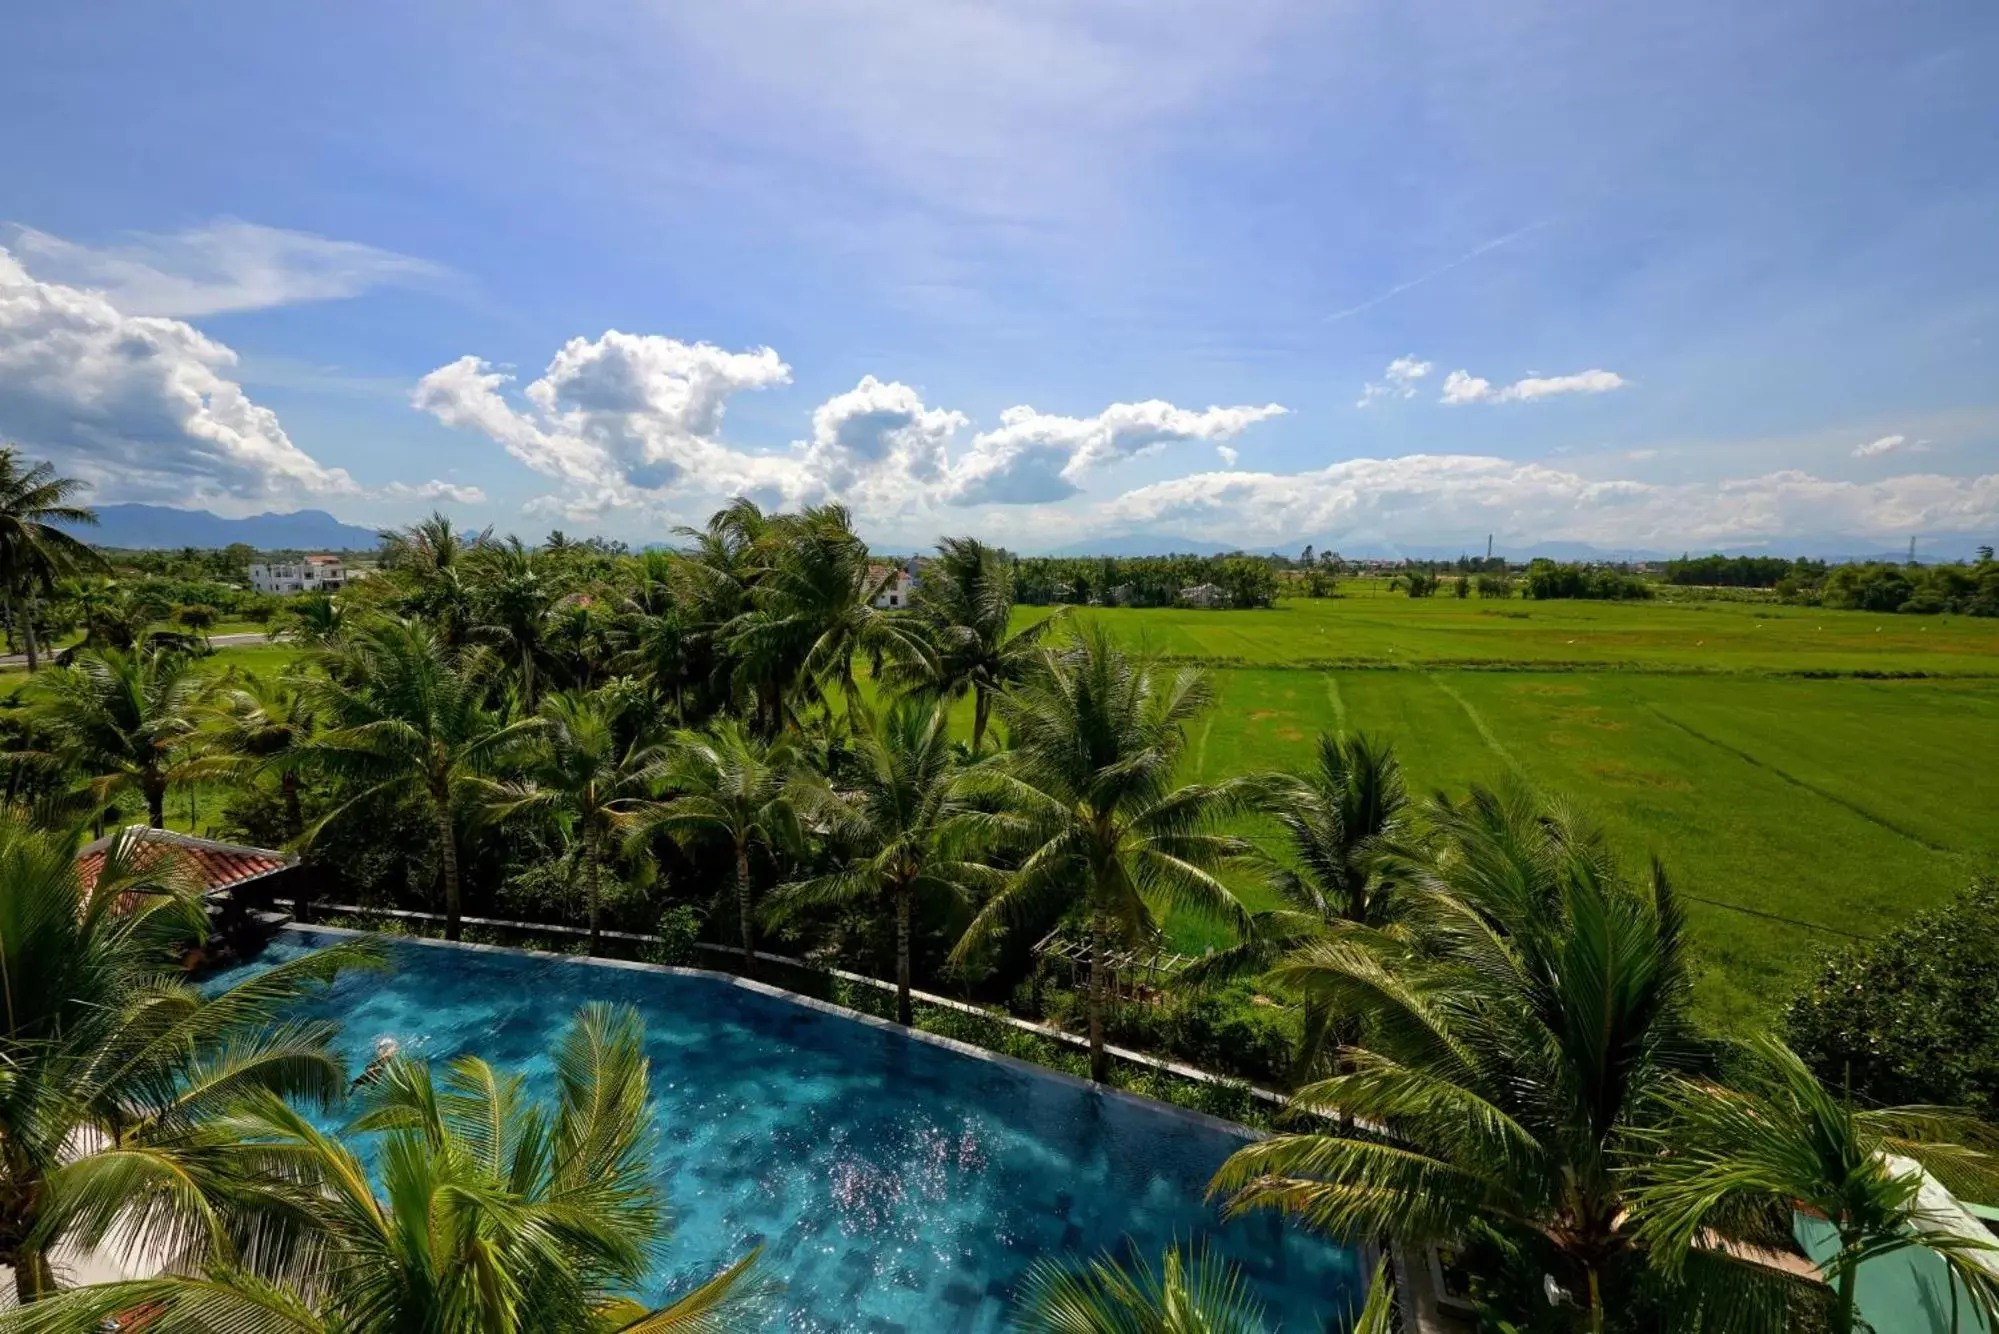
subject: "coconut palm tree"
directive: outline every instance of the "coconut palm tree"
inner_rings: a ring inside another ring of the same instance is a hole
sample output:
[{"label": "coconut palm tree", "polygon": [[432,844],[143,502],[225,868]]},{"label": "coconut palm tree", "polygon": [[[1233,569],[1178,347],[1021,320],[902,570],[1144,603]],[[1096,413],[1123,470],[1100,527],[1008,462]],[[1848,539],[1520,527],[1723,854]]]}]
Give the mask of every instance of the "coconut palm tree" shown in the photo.
[{"label": "coconut palm tree", "polygon": [[1408,935],[1356,928],[1300,948],[1273,971],[1279,984],[1332,1013],[1355,1016],[1359,1030],[1337,1073],[1294,1094],[1300,1107],[1339,1119],[1328,1127],[1275,1136],[1234,1153],[1214,1180],[1232,1212],[1273,1207],[1346,1238],[1389,1235],[1411,1244],[1432,1242],[1483,1228],[1532,1241],[1583,1303],[1592,1329],[1602,1329],[1605,1282],[1627,1278],[1636,1252],[1624,1166],[1651,1122],[1659,1098],[1700,1067],[1704,1053],[1689,1015],[1683,920],[1678,899],[1657,863],[1644,883],[1624,882],[1602,838],[1573,815],[1518,792],[1498,795],[1475,788],[1467,801],[1435,803],[1436,848],[1409,868]]},{"label": "coconut palm tree", "polygon": [[1157,911],[1171,907],[1247,930],[1248,913],[1215,873],[1251,852],[1244,839],[1215,831],[1217,818],[1245,806],[1255,789],[1251,781],[1180,785],[1174,780],[1186,743],[1186,726],[1214,701],[1208,679],[1198,671],[1167,672],[1122,651],[1101,626],[1091,626],[1072,649],[1043,652],[1039,668],[999,697],[999,710],[1012,736],[1013,748],[984,761],[968,774],[971,791],[998,808],[970,817],[988,837],[1023,849],[1018,869],[977,914],[953,954],[960,959],[1008,924],[1036,929],[1064,918],[1083,931],[1089,963],[1087,994],[1093,1078],[1102,1083],[1109,1071],[1102,1024],[1110,975],[1104,959],[1113,949],[1151,947],[1161,934]]},{"label": "coconut palm tree", "polygon": [[[1156,1272],[1141,1256],[1126,1266],[1108,1254],[1078,1267],[1039,1260],[1028,1270],[1015,1303],[1013,1326],[1030,1334],[1263,1334],[1268,1328],[1259,1303],[1246,1289],[1237,1270],[1203,1248],[1189,1253],[1168,1247]],[[1385,1260],[1378,1263],[1364,1303],[1349,1327],[1349,1334],[1391,1334],[1395,1328],[1393,1298]]]},{"label": "coconut palm tree", "polygon": [[1006,553],[971,538],[946,538],[937,546],[938,556],[928,564],[911,600],[915,616],[927,628],[931,655],[891,659],[890,679],[905,686],[936,688],[951,699],[970,691],[975,697],[971,749],[979,754],[997,693],[1032,669],[1039,660],[1038,647],[1051,628],[1061,624],[1067,608],[1016,629],[1011,625],[1014,602],[1013,566]]},{"label": "coconut palm tree", "polygon": [[382,561],[384,568],[405,573],[409,588],[402,600],[404,611],[431,619],[448,644],[461,645],[472,620],[471,596],[467,583],[467,556],[491,544],[491,528],[467,534],[439,511],[409,527],[382,533]]},{"label": "coconut palm tree", "polygon": [[798,760],[789,738],[763,741],[734,720],[721,720],[702,732],[681,734],[675,741],[661,781],[676,795],[640,813],[634,821],[635,838],[642,840],[655,832],[665,832],[687,841],[710,838],[726,842],[733,859],[742,966],[746,974],[753,970],[755,946],[754,906],[750,862],[752,852],[760,847],[775,855],[798,847],[803,841],[790,783]]},{"label": "coconut palm tree", "polygon": [[1633,1168],[1642,1185],[1632,1195],[1638,1237],[1661,1267],[1677,1274],[1709,1235],[1739,1236],[1775,1222],[1787,1233],[1792,1211],[1799,1206],[1833,1226],[1838,1252],[1822,1268],[1835,1293],[1829,1324],[1835,1334],[1849,1334],[1854,1327],[1856,1282],[1861,1263],[1910,1248],[1937,1254],[1989,1328],[1999,1326],[1999,1243],[1971,1240],[1943,1228],[1921,1196],[1925,1166],[1957,1189],[1975,1187],[1988,1195],[1999,1182],[1999,1164],[1967,1145],[1994,1143],[1995,1131],[1974,1117],[1928,1107],[1863,1109],[1825,1087],[1791,1050],[1772,1037],[1745,1043],[1744,1059],[1728,1087],[1702,1080],[1676,1079],[1666,1091],[1667,1117],[1642,1140]]},{"label": "coconut palm tree", "polygon": [[674,557],[672,575],[676,596],[686,623],[690,678],[704,682],[710,709],[730,699],[737,685],[735,666],[725,648],[726,628],[749,608],[752,589],[765,563],[770,521],[754,503],[741,497],[712,515],[703,528],[677,527],[676,535],[692,540],[692,547]]},{"label": "coconut palm tree", "polygon": [[615,670],[635,674],[651,684],[662,696],[672,695],[676,721],[686,721],[685,693],[692,650],[692,633],[675,588],[676,557],[663,551],[647,551],[637,559],[636,581],[619,603],[621,651],[614,663]]},{"label": "coconut palm tree", "polygon": [[856,651],[927,662],[931,651],[909,622],[872,605],[896,576],[895,569],[871,567],[866,546],[854,532],[845,507],[829,505],[769,519],[759,544],[764,554],[758,577],[750,591],[748,608],[724,627],[723,642],[736,663],[737,676],[758,702],[759,725],[769,734],[785,723],[785,700],[807,682],[816,683],[822,693],[836,687],[851,707],[859,698],[852,665]]},{"label": "coconut palm tree", "polygon": [[615,608],[584,594],[573,594],[559,601],[550,612],[547,630],[549,663],[567,687],[589,691],[605,684],[620,648]]},{"label": "coconut palm tree", "polygon": [[[287,845],[296,845],[306,833],[299,776],[314,728],[308,689],[300,680],[247,674],[222,685],[208,710],[209,722],[195,739],[202,753],[185,767],[188,778],[218,777],[244,784],[273,772],[277,778]],[[307,877],[300,875],[300,897],[295,901],[294,915],[300,922],[310,921],[310,901],[303,887]]]},{"label": "coconut palm tree", "polygon": [[524,708],[533,712],[539,701],[538,665],[544,656],[551,611],[559,591],[537,552],[524,546],[517,537],[509,537],[504,543],[482,546],[474,552],[472,602],[480,634],[501,644],[520,681]]},{"label": "coconut palm tree", "polygon": [[131,596],[117,581],[101,578],[85,578],[69,580],[60,592],[74,610],[84,632],[82,647],[132,649],[143,638],[151,619],[148,609]]},{"label": "coconut palm tree", "polygon": [[71,503],[88,485],[80,480],[57,476],[51,463],[44,461],[26,467],[17,448],[0,445],[0,585],[23,632],[28,670],[35,673],[39,664],[39,645],[35,621],[38,599],[52,591],[55,581],[79,570],[104,568],[105,562],[91,547],[56,524],[94,525],[99,521],[94,510]]},{"label": "coconut palm tree", "polygon": [[1239,1270],[1202,1249],[1189,1254],[1176,1247],[1165,1249],[1158,1269],[1136,1254],[1127,1266],[1108,1254],[1079,1265],[1063,1265],[1040,1259],[1028,1270],[1015,1303],[1013,1326],[1030,1334],[1266,1334],[1270,1329],[1260,1304],[1245,1286]]},{"label": "coconut palm tree", "polygon": [[260,1147],[297,1199],[311,1205],[310,1247],[275,1277],[259,1277],[226,1262],[199,1272],[76,1289],[28,1310],[1,1329],[71,1332],[135,1307],[147,1310],[145,1329],[162,1334],[211,1334],[223,1330],[287,1331],[296,1334],[614,1334],[618,1331],[733,1331],[757,1324],[770,1287],[755,1276],[754,1253],[667,1307],[650,1311],[624,1294],[640,1284],[657,1255],[667,1219],[649,1152],[654,1142],[642,1024],[632,1009],[586,1006],[553,1052],[558,1094],[551,1108],[527,1100],[522,1076],[505,1076],[474,1056],[454,1060],[439,1079],[425,1063],[400,1060],[381,1071],[347,1136],[376,1136],[381,1192],[355,1150],[276,1098],[255,1099],[232,1119],[233,1129]]},{"label": "coconut palm tree", "polygon": [[501,819],[524,813],[544,814],[563,831],[577,851],[584,878],[589,925],[589,952],[596,955],[600,944],[602,867],[617,835],[647,800],[664,769],[665,748],[653,740],[647,728],[611,694],[564,692],[546,697],[540,714],[547,726],[522,755],[523,780],[502,785],[493,793],[492,810]]},{"label": "coconut palm tree", "polygon": [[284,1010],[309,988],[370,957],[367,949],[347,947],[278,966],[219,994],[207,995],[182,980],[179,958],[208,929],[199,891],[172,857],[130,830],[113,835],[92,872],[80,871],[72,839],[32,830],[12,814],[0,819],[0,1134],[0,1262],[12,1267],[20,1301],[38,1301],[53,1289],[52,1253],[114,1243],[181,1263],[224,1258],[253,1270],[285,1259],[304,1223],[296,1201],[260,1182],[260,1155],[221,1128],[220,1117],[245,1095],[264,1091],[320,1105],[344,1088],[342,1065],[329,1046],[333,1024],[281,1020]]},{"label": "coconut palm tree", "polygon": [[57,755],[83,776],[100,811],[122,793],[137,792],[144,798],[152,828],[163,828],[165,803],[170,784],[185,775],[209,682],[188,655],[171,649],[136,649],[129,651],[110,650],[82,655],[74,664],[54,670],[40,681],[32,704],[36,715],[52,736]]},{"label": "coconut palm tree", "polygon": [[315,680],[308,700],[324,729],[302,748],[302,759],[359,787],[352,797],[322,819],[319,828],[357,808],[381,799],[415,799],[427,809],[435,826],[445,901],[447,939],[459,940],[462,902],[457,819],[468,808],[482,807],[491,797],[493,780],[547,725],[540,717],[511,720],[488,705],[491,659],[481,651],[450,648],[428,624],[382,619],[348,634],[335,670]]},{"label": "coconut palm tree", "polygon": [[[1272,864],[1269,881],[1285,906],[1255,914],[1251,930],[1237,946],[1211,955],[1187,971],[1190,980],[1265,970],[1284,954],[1345,925],[1386,928],[1397,916],[1397,846],[1408,837],[1411,813],[1401,769],[1392,744],[1374,742],[1363,733],[1319,735],[1314,766],[1304,774],[1272,776],[1258,803],[1280,826],[1292,865]],[[1339,1017],[1308,1007],[1300,1062],[1309,1067]]]},{"label": "coconut palm tree", "polygon": [[839,870],[781,888],[772,904],[778,917],[789,917],[812,907],[860,902],[885,906],[895,919],[898,1022],[911,1024],[912,922],[919,903],[962,905],[999,880],[998,872],[968,856],[958,831],[960,809],[954,793],[960,775],[948,736],[948,709],[941,703],[903,700],[882,717],[863,712],[858,718],[853,773],[843,791],[810,782],[794,784],[794,794],[806,814],[823,826],[843,859]]},{"label": "coconut palm tree", "polygon": [[288,599],[268,638],[286,637],[307,649],[329,650],[341,641],[347,618],[347,608],[341,599],[322,591],[315,591]]}]

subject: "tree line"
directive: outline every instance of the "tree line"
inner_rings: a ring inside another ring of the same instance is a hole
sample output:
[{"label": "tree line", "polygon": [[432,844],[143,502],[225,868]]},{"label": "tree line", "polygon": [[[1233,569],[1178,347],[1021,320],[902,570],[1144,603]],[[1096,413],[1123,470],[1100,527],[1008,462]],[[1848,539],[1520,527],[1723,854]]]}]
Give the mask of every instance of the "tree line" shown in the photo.
[{"label": "tree line", "polygon": [[[1241,609],[1271,606],[1279,591],[1277,571],[1292,564],[1284,558],[1237,554],[1217,556],[1105,557],[1013,557],[1013,581],[1016,599],[1024,605],[1086,605],[1156,607],[1175,605],[1184,589],[1210,584],[1226,591],[1228,606]],[[1320,567],[1308,562],[1307,568],[1316,573]]]}]

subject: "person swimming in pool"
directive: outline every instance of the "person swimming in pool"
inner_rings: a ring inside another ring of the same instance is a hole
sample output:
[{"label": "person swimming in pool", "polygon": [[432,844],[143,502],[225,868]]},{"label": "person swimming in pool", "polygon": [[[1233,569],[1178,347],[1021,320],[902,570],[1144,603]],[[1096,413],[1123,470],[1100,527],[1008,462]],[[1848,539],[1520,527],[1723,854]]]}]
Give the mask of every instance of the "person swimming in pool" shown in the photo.
[{"label": "person swimming in pool", "polygon": [[377,1039],[374,1045],[374,1055],[362,1072],[353,1080],[350,1089],[357,1089],[375,1081],[399,1053],[399,1045],[394,1037],[382,1036]]}]

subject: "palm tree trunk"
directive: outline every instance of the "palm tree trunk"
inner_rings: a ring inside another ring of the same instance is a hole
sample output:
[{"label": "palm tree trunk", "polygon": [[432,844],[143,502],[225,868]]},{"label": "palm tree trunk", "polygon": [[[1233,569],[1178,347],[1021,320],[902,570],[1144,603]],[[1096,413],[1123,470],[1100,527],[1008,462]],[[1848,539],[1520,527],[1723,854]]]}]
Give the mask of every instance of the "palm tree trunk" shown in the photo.
[{"label": "palm tree trunk", "polygon": [[16,1301],[21,1306],[25,1306],[51,1293],[55,1286],[53,1273],[45,1251],[23,1245],[14,1250],[11,1261],[15,1277]]},{"label": "palm tree trunk", "polygon": [[[280,774],[281,797],[284,811],[286,844],[295,848],[305,830],[296,774],[288,770]],[[296,888],[293,911],[294,919],[301,923],[310,922],[311,906],[309,891],[309,873],[301,868],[293,870]]]},{"label": "palm tree trunk", "polygon": [[1093,916],[1089,936],[1089,970],[1087,982],[1091,1080],[1099,1084],[1106,1083],[1108,1078],[1108,1057],[1104,1042],[1104,989],[1107,973],[1103,963],[1104,935],[1101,922]]},{"label": "palm tree trunk", "polygon": [[1836,1301],[1831,1320],[1832,1334],[1852,1334],[1855,1314],[1855,1292],[1858,1266],[1849,1264],[1841,1273],[1836,1290]]},{"label": "palm tree trunk", "polygon": [[36,600],[31,593],[27,599],[22,624],[27,662],[27,669],[31,674],[38,670],[39,656],[39,643],[35,627]]},{"label": "palm tree trunk", "polygon": [[991,704],[991,697],[988,688],[982,684],[974,686],[975,704],[972,737],[972,751],[974,759],[978,756],[989,719]]},{"label": "palm tree trunk", "polygon": [[454,823],[447,798],[434,798],[438,828],[446,913],[446,939],[455,943],[461,939],[461,894],[460,873]]},{"label": "palm tree trunk", "polygon": [[898,892],[896,898],[898,1023],[909,1027],[914,1019],[911,997],[911,928],[912,906],[910,892],[906,889]]},{"label": "palm tree trunk", "polygon": [[142,785],[148,808],[151,829],[164,829],[164,810],[167,787],[165,780],[153,774],[147,774],[142,779]]},{"label": "palm tree trunk", "polygon": [[285,823],[285,833],[288,844],[294,844],[303,836],[304,824],[297,774],[286,770],[281,776],[280,781]]},{"label": "palm tree trunk", "polygon": [[739,913],[739,926],[741,941],[741,964],[744,975],[752,974],[754,967],[754,943],[751,907],[751,888],[747,844],[738,844],[736,859],[736,890]]},{"label": "palm tree trunk", "polygon": [[601,910],[600,887],[600,861],[594,835],[586,835],[584,849],[588,898],[589,935],[587,953],[593,957],[599,953]]}]

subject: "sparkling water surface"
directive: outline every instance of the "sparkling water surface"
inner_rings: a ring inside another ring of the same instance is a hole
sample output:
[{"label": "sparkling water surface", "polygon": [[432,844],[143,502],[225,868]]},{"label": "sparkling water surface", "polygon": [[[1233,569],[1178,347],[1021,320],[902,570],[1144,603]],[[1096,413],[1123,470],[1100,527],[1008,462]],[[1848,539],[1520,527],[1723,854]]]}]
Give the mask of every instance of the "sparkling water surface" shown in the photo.
[{"label": "sparkling water surface", "polygon": [[[1211,1173],[1243,1139],[1218,1124],[1001,1061],[981,1059],[714,978],[594,965],[586,962],[395,942],[390,973],[349,974],[306,1008],[341,1022],[340,1047],[357,1073],[380,1036],[394,1036],[405,1052],[441,1062],[467,1052],[528,1077],[531,1093],[552,1094],[550,1048],[582,1004],[599,1000],[633,1005],[645,1019],[660,1143],[657,1166],[672,1208],[673,1232],[642,1296],[655,1302],[682,1291],[760,1244],[768,1270],[788,1285],[767,1328],[788,1331],[1003,1331],[1015,1285],[1034,1259],[1136,1248],[1155,1263],[1165,1244],[1201,1240],[1242,1268],[1273,1325],[1287,1331],[1340,1330],[1365,1281],[1355,1253],[1264,1215],[1223,1223],[1204,1195]],[[335,933],[292,929],[219,983],[340,940]]]}]

